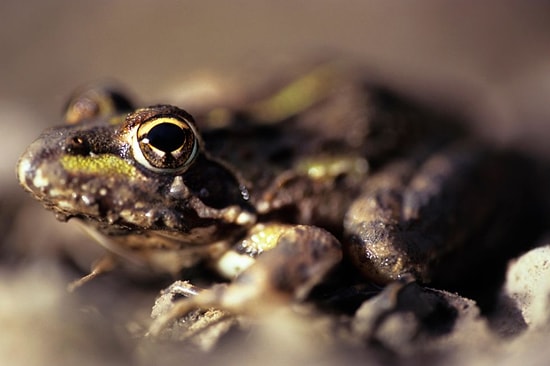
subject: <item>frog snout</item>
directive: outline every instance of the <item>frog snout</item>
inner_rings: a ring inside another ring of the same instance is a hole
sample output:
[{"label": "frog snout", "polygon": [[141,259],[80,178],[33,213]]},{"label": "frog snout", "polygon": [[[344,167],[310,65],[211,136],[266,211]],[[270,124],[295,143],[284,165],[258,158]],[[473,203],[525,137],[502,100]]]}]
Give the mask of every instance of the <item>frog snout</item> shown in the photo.
[{"label": "frog snout", "polygon": [[34,190],[30,186],[33,180],[33,172],[35,171],[32,157],[34,156],[28,149],[20,158],[17,164],[16,171],[17,177],[20,184],[27,190],[32,192]]},{"label": "frog snout", "polygon": [[48,176],[52,174],[46,174],[43,162],[44,159],[41,159],[45,153],[42,140],[38,139],[37,141],[33,142],[21,156],[17,164],[16,172],[19,183],[28,191],[35,194],[45,191],[51,184],[49,177]]}]

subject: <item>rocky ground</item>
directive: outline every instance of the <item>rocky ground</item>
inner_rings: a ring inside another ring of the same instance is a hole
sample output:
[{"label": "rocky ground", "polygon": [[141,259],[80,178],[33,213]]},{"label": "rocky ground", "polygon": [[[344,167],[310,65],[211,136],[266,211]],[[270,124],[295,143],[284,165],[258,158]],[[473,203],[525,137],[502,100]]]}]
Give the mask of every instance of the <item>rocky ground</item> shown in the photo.
[{"label": "rocky ground", "polygon": [[149,102],[181,100],[186,93],[176,86],[192,77],[191,70],[216,69],[270,75],[265,67],[249,68],[259,62],[272,65],[311,51],[322,54],[335,51],[364,64],[380,78],[413,97],[467,117],[477,131],[499,143],[519,147],[545,160],[550,155],[548,46],[550,35],[548,9],[543,3],[498,0],[464,7],[435,1],[399,6],[383,2],[357,2],[346,7],[330,1],[319,1],[314,8],[285,1],[261,6],[248,1],[224,5],[192,5],[184,2],[158,1],[153,8],[148,1],[114,2],[102,4],[59,1],[4,1],[0,6],[0,45],[2,52],[0,72],[0,134],[3,144],[0,165],[0,364],[16,365],[121,365],[222,364],[233,365],[328,364],[547,365],[550,355],[547,338],[550,334],[550,241],[541,238],[538,247],[511,261],[494,311],[482,312],[472,300],[440,290],[421,287],[413,283],[397,283],[385,289],[365,288],[369,299],[352,311],[329,313],[309,303],[290,305],[254,318],[211,311],[204,313],[192,312],[155,338],[145,336],[153,315],[166,311],[177,296],[163,290],[172,280],[135,278],[120,270],[98,279],[70,294],[66,285],[83,275],[102,250],[69,224],[59,223],[18,188],[13,170],[18,156],[41,129],[56,122],[66,97],[77,87],[89,81],[113,77],[129,86],[141,99]]},{"label": "rocky ground", "polygon": [[[549,303],[550,297],[550,245],[541,245],[510,262],[505,284],[501,289],[496,309],[489,314],[482,314],[474,301],[449,292],[422,287],[414,283],[395,283],[383,289],[371,289],[371,293],[355,312],[326,312],[311,303],[297,304],[270,310],[263,316],[237,316],[212,309],[205,312],[194,311],[167,328],[157,337],[145,336],[152,319],[167,310],[181,297],[169,289],[159,292],[169,281],[158,280],[145,282],[118,272],[100,278],[71,293],[67,292],[67,284],[82,274],[76,259],[69,260],[53,247],[33,248],[34,254],[28,255],[30,248],[4,250],[0,271],[0,321],[2,328],[0,335],[0,352],[3,362],[25,365],[57,364],[106,365],[132,364],[136,365],[189,363],[242,365],[263,363],[267,365],[290,364],[386,364],[483,365],[496,363],[500,365],[545,365],[550,357],[546,341],[550,331]],[[25,225],[32,218],[34,232],[46,235],[44,228],[52,226],[51,217],[31,209],[16,216],[14,226]],[[76,241],[85,247],[85,238],[65,226],[59,236],[72,243]],[[50,240],[44,239],[33,242],[42,246]],[[19,232],[17,240],[32,234]],[[95,251],[91,242],[90,247],[90,256]],[[47,239],[57,236],[50,232]]]}]

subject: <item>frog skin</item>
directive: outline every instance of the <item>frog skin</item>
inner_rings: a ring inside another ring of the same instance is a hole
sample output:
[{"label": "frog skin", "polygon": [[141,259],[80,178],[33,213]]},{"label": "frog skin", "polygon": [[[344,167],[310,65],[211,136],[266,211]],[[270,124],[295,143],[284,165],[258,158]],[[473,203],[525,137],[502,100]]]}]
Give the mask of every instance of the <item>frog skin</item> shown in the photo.
[{"label": "frog skin", "polygon": [[[369,86],[354,75],[343,75],[323,65],[265,98],[234,109],[224,109],[220,120],[220,107],[197,111],[196,120],[186,111],[166,104],[136,109],[121,94],[95,88],[79,94],[69,103],[65,126],[46,130],[21,157],[17,170],[20,184],[61,220],[78,219],[102,245],[117,256],[158,271],[176,275],[183,269],[204,261],[226,277],[235,279],[230,285],[203,292],[176,306],[172,312],[156,322],[152,333],[158,332],[168,321],[196,307],[217,306],[237,313],[259,301],[272,304],[284,294],[302,299],[342,258],[343,253],[368,279],[383,284],[410,275],[426,283],[434,279],[439,258],[460,248],[487,223],[501,204],[491,187],[509,176],[506,159],[493,159],[495,154],[474,144],[452,144],[464,135],[462,129],[428,111],[405,102],[383,90]],[[475,208],[475,198],[482,200],[483,211]],[[471,194],[469,186],[483,187]],[[469,202],[462,211],[460,203]]]},{"label": "frog skin", "polygon": [[[257,223],[281,223],[314,225],[341,230],[344,213],[359,189],[367,170],[367,157],[371,165],[386,157],[401,141],[410,140],[401,130],[410,134],[411,129],[397,123],[411,124],[410,119],[387,116],[387,107],[381,106],[380,111],[370,110],[364,99],[377,98],[385,104],[384,95],[368,94],[361,84],[351,84],[322,68],[312,73],[325,90],[311,97],[315,105],[288,116],[266,117],[266,100],[250,105],[249,110],[232,111],[229,123],[214,122],[208,113],[199,113],[198,124],[187,112],[172,106],[161,105],[136,110],[119,92],[94,88],[77,93],[68,105],[65,126],[49,129],[27,149],[17,165],[20,184],[62,220],[77,218],[93,229],[91,233],[111,251],[156,270],[174,274],[202,259],[217,258],[241,238]],[[171,129],[185,126],[186,134],[180,132],[182,161],[172,167],[152,166],[142,151],[137,135],[156,124]],[[241,244],[236,245],[249,254],[255,254],[260,250]],[[364,144],[369,134],[373,134],[372,143]],[[319,204],[321,196],[326,199],[326,204]],[[311,79],[311,73],[302,79]]]}]

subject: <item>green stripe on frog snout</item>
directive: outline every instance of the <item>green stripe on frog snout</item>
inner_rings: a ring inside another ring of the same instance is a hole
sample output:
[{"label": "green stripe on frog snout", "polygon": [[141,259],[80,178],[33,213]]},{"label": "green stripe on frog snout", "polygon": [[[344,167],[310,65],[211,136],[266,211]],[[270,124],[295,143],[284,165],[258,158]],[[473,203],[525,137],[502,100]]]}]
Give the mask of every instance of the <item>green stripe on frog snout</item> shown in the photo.
[{"label": "green stripe on frog snout", "polygon": [[137,169],[126,161],[115,155],[105,154],[92,156],[80,156],[66,155],[60,158],[60,163],[66,171],[73,174],[110,175],[121,175],[129,177],[133,177],[137,174]]}]

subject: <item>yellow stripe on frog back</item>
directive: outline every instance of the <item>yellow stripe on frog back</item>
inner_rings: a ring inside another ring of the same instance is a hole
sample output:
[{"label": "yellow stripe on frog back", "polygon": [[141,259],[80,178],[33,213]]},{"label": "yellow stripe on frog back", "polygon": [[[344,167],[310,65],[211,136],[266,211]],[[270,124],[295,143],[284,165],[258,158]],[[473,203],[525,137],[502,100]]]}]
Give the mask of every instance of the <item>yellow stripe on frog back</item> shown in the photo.
[{"label": "yellow stripe on frog back", "polygon": [[255,103],[249,108],[249,112],[258,120],[265,123],[274,123],[300,113],[304,111],[327,96],[330,92],[338,84],[338,65],[333,63],[327,63],[314,68],[312,71],[288,84],[272,96],[268,98]]},{"label": "yellow stripe on frog back", "polygon": [[130,178],[135,177],[137,173],[137,169],[126,161],[115,155],[109,154],[99,154],[101,155],[90,156],[66,155],[60,158],[60,162],[64,169],[70,173],[75,174],[87,174],[96,175],[100,174],[109,175],[122,175]]}]

